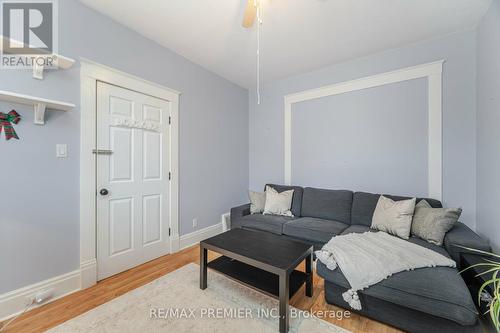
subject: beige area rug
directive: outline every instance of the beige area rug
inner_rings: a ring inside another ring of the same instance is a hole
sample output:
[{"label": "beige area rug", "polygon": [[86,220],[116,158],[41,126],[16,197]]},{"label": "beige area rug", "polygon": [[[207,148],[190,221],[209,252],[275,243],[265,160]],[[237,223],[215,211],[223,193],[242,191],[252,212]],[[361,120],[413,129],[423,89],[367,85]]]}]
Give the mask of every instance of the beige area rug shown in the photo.
[{"label": "beige area rug", "polygon": [[[208,270],[208,289],[199,290],[199,265],[189,264],[148,284],[129,292],[109,302],[95,308],[50,330],[51,333],[62,332],[121,332],[226,332],[230,333],[247,332],[278,332],[277,300],[236,282],[216,272]],[[312,316],[307,312],[290,307],[291,313],[295,313],[290,320],[290,332],[314,333],[319,332],[344,333],[348,331]]]}]

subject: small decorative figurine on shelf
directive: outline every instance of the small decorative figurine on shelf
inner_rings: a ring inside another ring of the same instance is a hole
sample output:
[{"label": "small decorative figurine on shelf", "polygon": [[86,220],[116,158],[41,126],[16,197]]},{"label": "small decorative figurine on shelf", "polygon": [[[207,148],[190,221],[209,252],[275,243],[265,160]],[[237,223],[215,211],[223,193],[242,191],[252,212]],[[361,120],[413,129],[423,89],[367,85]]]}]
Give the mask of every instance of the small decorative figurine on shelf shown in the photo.
[{"label": "small decorative figurine on shelf", "polygon": [[5,135],[6,140],[10,140],[12,138],[19,139],[19,138],[14,129],[12,124],[18,124],[21,119],[21,116],[14,110],[13,110],[8,113],[6,114],[7,113],[0,112],[0,135],[2,131],[2,127],[4,129]]}]

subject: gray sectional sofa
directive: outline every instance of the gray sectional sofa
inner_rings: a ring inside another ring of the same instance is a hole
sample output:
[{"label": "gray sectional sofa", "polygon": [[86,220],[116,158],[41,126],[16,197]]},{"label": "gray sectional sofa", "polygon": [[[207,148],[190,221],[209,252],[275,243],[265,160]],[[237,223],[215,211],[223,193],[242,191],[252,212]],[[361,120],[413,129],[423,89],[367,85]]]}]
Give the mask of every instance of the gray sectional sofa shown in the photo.
[{"label": "gray sectional sofa", "polygon": [[[467,287],[457,269],[446,267],[435,267],[402,272],[358,293],[364,308],[358,313],[409,332],[482,332],[474,303]],[[279,192],[290,189],[294,189],[291,211],[295,217],[290,217],[256,214],[250,214],[250,204],[231,209],[231,228],[243,228],[270,232],[292,239],[311,244],[317,249],[330,240],[332,236],[370,231],[371,220],[380,195],[370,193],[276,185],[268,184]],[[446,234],[443,246],[438,246],[414,237],[410,238],[409,241],[433,250],[455,260],[459,266],[461,248],[456,245],[491,251],[489,244],[462,223],[458,224]],[[349,283],[339,269],[332,271],[318,261],[317,266],[317,274],[325,279],[325,296],[327,302],[353,311],[341,296],[349,287]],[[440,201],[425,198],[434,207],[442,207]],[[394,200],[403,200],[408,198],[386,195]]]}]

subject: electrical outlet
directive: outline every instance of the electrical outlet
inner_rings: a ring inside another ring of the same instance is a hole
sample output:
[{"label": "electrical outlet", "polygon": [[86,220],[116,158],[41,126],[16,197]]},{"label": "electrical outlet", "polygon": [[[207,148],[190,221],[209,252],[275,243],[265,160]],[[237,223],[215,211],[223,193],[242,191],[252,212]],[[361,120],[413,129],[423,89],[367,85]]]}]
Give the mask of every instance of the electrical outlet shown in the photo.
[{"label": "electrical outlet", "polygon": [[45,289],[47,290],[43,290],[35,294],[28,298],[29,302],[33,304],[41,304],[53,297],[53,289]]},{"label": "electrical outlet", "polygon": [[199,219],[195,218],[193,220],[193,228],[196,228],[198,225],[198,220]]}]

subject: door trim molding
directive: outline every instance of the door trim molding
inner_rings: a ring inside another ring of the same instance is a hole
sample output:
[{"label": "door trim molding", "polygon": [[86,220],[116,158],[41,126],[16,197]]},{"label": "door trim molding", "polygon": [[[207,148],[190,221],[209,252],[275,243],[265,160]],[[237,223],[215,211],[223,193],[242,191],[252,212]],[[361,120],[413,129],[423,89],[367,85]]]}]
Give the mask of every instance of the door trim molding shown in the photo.
[{"label": "door trim molding", "polygon": [[97,63],[87,59],[81,58],[80,80],[81,98],[80,171],[80,266],[89,268],[82,280],[82,289],[89,287],[97,282],[97,268],[95,264],[97,259],[96,222],[96,157],[91,151],[96,148],[96,93],[98,81],[118,86],[169,101],[171,121],[170,134],[170,171],[172,175],[170,182],[170,226],[171,231],[170,242],[170,253],[177,252],[179,248],[179,100],[180,92],[115,69]]},{"label": "door trim molding", "polygon": [[291,185],[292,181],[291,165],[292,161],[291,150],[292,132],[291,134],[292,110],[292,104],[319,98],[341,94],[354,91],[420,78],[427,78],[428,86],[428,196],[442,201],[442,71],[444,60],[437,61],[400,69],[357,79],[290,94],[284,96],[284,178],[285,184]]}]

